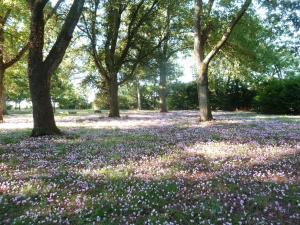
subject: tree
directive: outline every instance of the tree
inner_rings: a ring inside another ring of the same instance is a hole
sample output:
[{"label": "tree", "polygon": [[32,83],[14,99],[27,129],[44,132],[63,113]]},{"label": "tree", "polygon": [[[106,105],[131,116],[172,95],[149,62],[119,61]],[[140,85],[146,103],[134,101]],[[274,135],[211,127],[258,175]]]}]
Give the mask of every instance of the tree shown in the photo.
[{"label": "tree", "polygon": [[55,123],[53,108],[51,102],[50,88],[51,86],[51,77],[56,69],[57,69],[63,58],[66,50],[72,38],[73,32],[77,24],[82,11],[85,0],[74,0],[68,13],[65,19],[61,29],[54,44],[45,58],[43,57],[44,45],[44,32],[45,26],[44,9],[49,0],[28,0],[31,13],[30,24],[29,50],[28,67],[29,85],[33,108],[33,116],[34,126],[32,132],[32,136],[51,135],[61,133]]},{"label": "tree", "polygon": [[[209,0],[205,6],[201,0],[194,0],[194,14],[195,12],[194,29],[195,33],[194,40],[194,52],[197,65],[198,73],[197,84],[198,82],[198,95],[200,115],[200,121],[208,121],[213,119],[212,115],[209,101],[208,82],[208,72],[209,64],[213,58],[217,55],[228,39],[236,25],[245,13],[252,1],[250,0],[246,0],[243,4],[240,9],[236,14],[227,27],[220,40],[214,45],[210,51],[207,50],[209,40],[208,39],[213,26],[213,20],[215,20],[211,17],[214,1],[215,0]],[[203,17],[207,17],[205,23],[204,22]],[[206,51],[208,53],[205,55]]]},{"label": "tree", "polygon": [[176,1],[166,1],[165,5],[161,9],[160,21],[162,24],[163,31],[165,32],[166,36],[157,52],[156,60],[158,65],[159,73],[159,84],[160,112],[167,112],[167,82],[170,69],[169,67],[171,58],[179,52],[184,50],[184,46],[185,40],[187,36],[187,31],[186,24],[187,18],[186,18],[189,14],[188,1],[182,1],[178,2]]},{"label": "tree", "polygon": [[300,115],[300,76],[292,76],[287,78],[281,79],[272,79],[268,81],[261,84],[258,88],[257,96],[255,98],[255,107],[258,112],[269,114],[289,114]]},{"label": "tree", "polygon": [[3,122],[4,100],[4,84],[5,74],[6,70],[13,66],[17,62],[18,62],[27,50],[28,48],[27,39],[27,35],[25,29],[20,29],[20,23],[26,27],[26,18],[27,14],[24,10],[25,1],[15,2],[2,2],[1,0],[0,7],[0,122]]},{"label": "tree", "polygon": [[[159,46],[164,38],[164,34],[159,34],[155,31],[160,30],[153,21],[156,16],[159,0],[154,0],[148,1],[142,0],[136,1],[128,0],[124,1],[118,0],[113,0],[101,3],[99,0],[90,1],[89,10],[84,14],[83,23],[84,25],[82,29],[86,34],[90,44],[88,48],[98,71],[102,79],[101,86],[107,94],[110,108],[109,117],[120,117],[118,94],[119,86],[132,79],[139,64],[151,56],[156,48]],[[104,10],[104,16],[99,18],[100,10],[101,5]]]}]

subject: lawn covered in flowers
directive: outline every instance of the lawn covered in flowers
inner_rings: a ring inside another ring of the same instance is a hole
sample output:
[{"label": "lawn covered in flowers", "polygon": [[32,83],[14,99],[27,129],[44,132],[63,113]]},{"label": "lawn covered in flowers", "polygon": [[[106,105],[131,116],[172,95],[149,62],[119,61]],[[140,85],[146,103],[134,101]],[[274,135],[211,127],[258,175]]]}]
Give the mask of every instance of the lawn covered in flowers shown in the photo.
[{"label": "lawn covered in flowers", "polygon": [[198,111],[180,111],[163,114],[155,112],[123,112],[121,119],[111,119],[102,114],[56,115],[57,124],[65,132],[64,136],[33,138],[29,137],[32,120],[29,114],[8,116],[5,123],[0,125],[0,224],[298,224],[300,220],[300,116],[268,116],[242,112],[238,113],[218,112],[214,113],[215,121],[202,123],[198,123]]}]

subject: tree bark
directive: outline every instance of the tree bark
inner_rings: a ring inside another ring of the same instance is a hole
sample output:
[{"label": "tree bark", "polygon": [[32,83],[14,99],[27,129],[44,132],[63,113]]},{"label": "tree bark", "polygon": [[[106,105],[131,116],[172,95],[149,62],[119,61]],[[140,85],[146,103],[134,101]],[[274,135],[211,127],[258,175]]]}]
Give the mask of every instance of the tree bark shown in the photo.
[{"label": "tree bark", "polygon": [[4,115],[9,115],[7,107],[7,100],[5,92],[5,88],[3,84],[3,115],[6,116]]},{"label": "tree bark", "polygon": [[4,69],[2,68],[0,68],[0,123],[3,123],[3,119],[4,107],[4,83],[3,85],[4,77]]},{"label": "tree bark", "polygon": [[198,89],[198,99],[199,101],[200,121],[209,121],[213,119],[212,115],[211,110],[209,99],[208,79],[208,65],[202,64],[201,63],[198,77],[198,83],[197,81]]},{"label": "tree bark", "polygon": [[110,108],[109,117],[120,117],[119,109],[118,92],[118,88],[117,75],[112,75],[110,80],[109,81],[108,85],[109,93],[109,104]]},{"label": "tree bark", "polygon": [[167,93],[166,92],[167,74],[166,62],[163,60],[159,67],[160,81],[159,88],[160,106],[160,112],[163,113],[168,112],[167,107],[166,97]]},{"label": "tree bark", "polygon": [[1,16],[0,21],[0,123],[3,123],[3,119],[4,103],[4,77],[5,73],[4,58],[4,26],[5,22]]},{"label": "tree bark", "polygon": [[31,74],[29,79],[30,93],[31,93],[33,112],[34,127],[32,131],[32,136],[53,135],[60,134],[61,132],[57,127],[55,123],[53,109],[51,102],[50,89],[50,78],[44,79],[48,76],[40,76],[43,72],[42,70],[38,70]]}]

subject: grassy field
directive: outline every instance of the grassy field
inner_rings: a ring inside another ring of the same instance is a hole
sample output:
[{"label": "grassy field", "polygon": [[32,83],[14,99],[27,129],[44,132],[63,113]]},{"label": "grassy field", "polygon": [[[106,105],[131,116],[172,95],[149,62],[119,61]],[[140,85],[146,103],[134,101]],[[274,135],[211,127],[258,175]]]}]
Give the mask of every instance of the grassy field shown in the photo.
[{"label": "grassy field", "polygon": [[125,111],[120,119],[108,119],[105,114],[92,114],[92,112],[81,111],[74,115],[69,115],[65,112],[56,114],[57,123],[66,135],[55,137],[29,138],[32,125],[31,114],[12,114],[5,118],[5,123],[0,125],[0,224],[171,224],[298,224],[300,220],[300,116],[270,116],[241,112],[214,112],[215,121],[199,124],[196,111],[177,111],[165,114],[144,111],[140,112]]}]

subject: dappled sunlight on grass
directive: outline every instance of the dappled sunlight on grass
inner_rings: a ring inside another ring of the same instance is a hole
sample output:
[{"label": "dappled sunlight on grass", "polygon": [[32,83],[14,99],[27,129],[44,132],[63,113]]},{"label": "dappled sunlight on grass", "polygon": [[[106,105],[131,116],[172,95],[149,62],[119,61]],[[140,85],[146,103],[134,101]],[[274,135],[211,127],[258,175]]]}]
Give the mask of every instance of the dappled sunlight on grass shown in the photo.
[{"label": "dappled sunlight on grass", "polygon": [[29,137],[30,130],[26,128],[18,130],[14,128],[14,121],[31,126],[30,119],[25,115],[11,115],[1,127],[0,136],[0,219],[5,224],[127,224],[255,224],[259,223],[266,224],[273,223],[296,224],[300,217],[299,211],[300,131],[300,124],[288,122],[298,117],[289,117],[287,121],[277,117],[260,116],[252,113],[231,113],[219,112],[215,113],[215,121],[199,124],[196,111],[179,111],[165,114],[153,112],[126,112],[122,118],[116,119],[107,118],[100,115],[85,114],[73,116],[64,115],[58,118],[58,124],[66,135],[35,138]]}]

